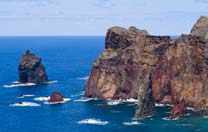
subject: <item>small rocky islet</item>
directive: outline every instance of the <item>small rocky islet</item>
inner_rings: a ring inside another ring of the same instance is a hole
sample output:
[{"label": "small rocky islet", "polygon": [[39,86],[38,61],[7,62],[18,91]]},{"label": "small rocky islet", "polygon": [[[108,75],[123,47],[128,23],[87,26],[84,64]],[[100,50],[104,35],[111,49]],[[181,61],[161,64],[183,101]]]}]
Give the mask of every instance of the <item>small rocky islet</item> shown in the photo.
[{"label": "small rocky islet", "polygon": [[42,62],[41,58],[37,56],[29,50],[27,50],[23,55],[21,58],[18,68],[19,76],[19,82],[22,83],[34,83],[38,84],[43,83],[48,81],[48,77],[44,66],[42,63]]},{"label": "small rocky islet", "polygon": [[147,31],[138,29],[134,27],[127,29],[120,27],[112,27],[107,32],[105,40],[105,48],[99,58],[94,62],[89,79],[87,82],[85,94],[86,97],[96,97],[102,99],[124,99],[133,98],[138,100],[138,108],[135,115],[139,118],[143,118],[154,113],[155,103],[168,104],[174,105],[169,115],[171,119],[179,117],[184,115],[187,107],[192,107],[196,112],[204,115],[208,114],[208,34],[208,18],[203,16],[202,15],[194,25],[190,33],[179,36],[176,39],[169,36],[157,36],[149,34]]}]

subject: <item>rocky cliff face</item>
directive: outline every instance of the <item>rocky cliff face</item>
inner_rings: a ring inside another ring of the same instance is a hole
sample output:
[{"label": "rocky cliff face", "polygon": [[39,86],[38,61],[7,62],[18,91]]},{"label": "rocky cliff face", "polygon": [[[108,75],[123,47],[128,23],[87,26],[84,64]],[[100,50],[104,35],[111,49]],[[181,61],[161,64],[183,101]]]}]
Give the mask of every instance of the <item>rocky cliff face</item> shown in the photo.
[{"label": "rocky cliff face", "polygon": [[207,40],[208,40],[208,17],[202,16],[202,18],[201,16],[193,27],[191,31],[191,33],[192,35],[201,37]]},{"label": "rocky cliff face", "polygon": [[114,27],[109,29],[106,36],[105,45],[105,49],[102,54],[97,60],[93,66],[91,74],[87,84],[85,95],[89,97],[98,97],[102,99],[118,99],[137,98],[139,106],[137,112],[137,117],[142,117],[152,113],[154,109],[154,102],[162,103],[175,104],[175,106],[171,112],[173,116],[178,115],[182,115],[184,108],[182,107],[191,106],[198,110],[208,110],[208,86],[207,82],[208,74],[208,44],[205,38],[206,38],[208,22],[203,16],[197,21],[192,30],[190,35],[182,35],[176,39],[173,39],[168,36],[151,36],[146,31],[137,29],[131,26],[128,30],[120,27]]},{"label": "rocky cliff face", "polygon": [[41,61],[41,58],[37,57],[36,55],[32,53],[28,50],[22,57],[18,68],[19,76],[19,82],[26,83],[42,83],[47,81],[48,79],[45,69]]}]

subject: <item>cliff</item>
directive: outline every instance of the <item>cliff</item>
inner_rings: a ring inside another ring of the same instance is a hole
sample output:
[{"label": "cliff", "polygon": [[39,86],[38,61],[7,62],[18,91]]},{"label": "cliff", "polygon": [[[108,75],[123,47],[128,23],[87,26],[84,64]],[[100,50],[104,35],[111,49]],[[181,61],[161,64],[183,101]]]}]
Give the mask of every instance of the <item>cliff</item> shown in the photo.
[{"label": "cliff", "polygon": [[136,114],[139,118],[151,114],[154,110],[154,106],[155,102],[160,103],[166,103],[175,105],[172,111],[174,117],[178,107],[183,110],[182,106],[186,107],[189,106],[193,107],[197,110],[202,111],[208,110],[208,86],[207,82],[208,74],[208,43],[206,39],[208,24],[207,17],[201,17],[194,26],[189,35],[182,35],[175,39],[168,36],[153,36],[148,34],[147,31],[137,29],[133,27],[126,29],[119,27],[112,27],[107,32],[105,42],[105,48],[102,54],[96,61],[93,66],[90,77],[87,83],[85,95],[88,97],[97,97],[103,99],[122,99],[133,98],[138,99],[139,106]]},{"label": "cliff", "polygon": [[19,82],[24,83],[42,83],[48,81],[48,79],[45,69],[44,65],[42,63],[41,58],[37,57],[36,55],[32,53],[29,50],[24,53],[26,54],[23,54],[22,59],[21,57],[20,63],[18,67],[19,77]]}]

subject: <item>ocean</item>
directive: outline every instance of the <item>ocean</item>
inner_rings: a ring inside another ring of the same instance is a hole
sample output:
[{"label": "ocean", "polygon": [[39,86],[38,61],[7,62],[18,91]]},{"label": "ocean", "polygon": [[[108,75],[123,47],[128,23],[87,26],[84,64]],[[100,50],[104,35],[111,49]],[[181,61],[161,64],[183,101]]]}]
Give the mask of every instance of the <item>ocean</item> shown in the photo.
[{"label": "ocean", "polygon": [[[89,75],[93,63],[102,51],[104,47],[104,37],[79,37],[0,37],[0,132],[99,132],[103,131],[108,132],[135,132],[173,132],[177,131],[184,132],[208,132],[208,117],[204,116],[204,117],[193,115],[191,111],[183,118],[176,120],[168,120],[168,116],[170,109],[170,107],[157,106],[154,116],[141,120],[134,120],[134,113],[137,106],[136,105],[134,100],[122,101],[105,101],[97,99],[83,98],[86,81]],[[50,81],[45,85],[23,84],[17,83],[18,77],[17,69],[21,56],[28,48],[37,55],[41,57],[46,68]],[[47,97],[54,91],[59,91],[65,96],[65,103],[57,105],[47,104]]]}]

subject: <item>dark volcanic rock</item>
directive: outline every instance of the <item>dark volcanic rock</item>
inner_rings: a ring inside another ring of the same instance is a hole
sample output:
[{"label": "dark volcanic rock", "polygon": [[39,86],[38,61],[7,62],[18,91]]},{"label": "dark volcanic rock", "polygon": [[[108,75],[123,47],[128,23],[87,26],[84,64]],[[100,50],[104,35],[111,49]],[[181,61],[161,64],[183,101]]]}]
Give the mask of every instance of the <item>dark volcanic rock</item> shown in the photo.
[{"label": "dark volcanic rock", "polygon": [[32,53],[28,50],[22,57],[18,68],[19,74],[19,81],[23,83],[29,83],[27,82],[34,83],[42,83],[47,81],[48,80],[46,72],[44,67],[41,61],[41,58],[37,57],[36,55]]},{"label": "dark volcanic rock", "polygon": [[63,95],[59,92],[53,92],[50,97],[49,102],[60,102],[64,101],[64,99]]}]

